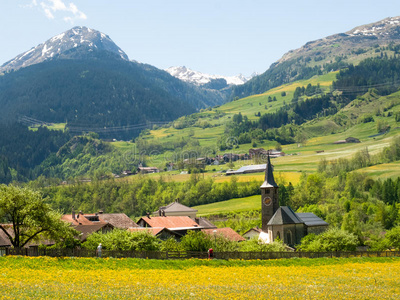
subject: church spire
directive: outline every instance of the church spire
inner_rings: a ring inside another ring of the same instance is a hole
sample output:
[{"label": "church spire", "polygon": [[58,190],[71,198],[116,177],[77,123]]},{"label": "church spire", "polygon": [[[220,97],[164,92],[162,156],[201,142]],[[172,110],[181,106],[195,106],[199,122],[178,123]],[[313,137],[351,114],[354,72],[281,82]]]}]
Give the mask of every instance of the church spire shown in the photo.
[{"label": "church spire", "polygon": [[261,186],[260,188],[278,187],[274,179],[272,165],[271,165],[269,153],[268,154],[266,167],[265,174],[265,180]]}]

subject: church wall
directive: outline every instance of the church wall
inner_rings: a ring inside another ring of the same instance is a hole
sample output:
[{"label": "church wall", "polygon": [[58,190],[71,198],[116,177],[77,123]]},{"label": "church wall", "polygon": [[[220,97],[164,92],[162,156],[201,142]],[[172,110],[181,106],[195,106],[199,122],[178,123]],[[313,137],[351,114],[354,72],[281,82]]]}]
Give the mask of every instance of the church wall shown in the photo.
[{"label": "church wall", "polygon": [[[276,240],[278,236],[278,232],[279,232],[280,238],[285,244],[292,245],[300,244],[301,240],[304,236],[304,224],[300,223],[302,224],[292,224],[278,225],[268,226],[268,232],[272,232],[272,241]],[[292,240],[289,240],[288,234],[289,232],[290,238]]]}]

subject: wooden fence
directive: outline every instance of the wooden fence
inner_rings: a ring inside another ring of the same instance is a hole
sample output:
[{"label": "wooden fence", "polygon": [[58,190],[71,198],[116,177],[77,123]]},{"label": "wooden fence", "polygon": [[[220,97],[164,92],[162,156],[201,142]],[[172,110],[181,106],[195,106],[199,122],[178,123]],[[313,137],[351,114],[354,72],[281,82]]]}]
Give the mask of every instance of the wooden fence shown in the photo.
[{"label": "wooden fence", "polygon": [[[383,251],[379,252],[369,251],[356,251],[352,252],[214,252],[213,256],[217,259],[225,259],[262,260],[288,258],[323,258],[321,257],[336,258],[363,257],[400,257],[400,251]],[[198,258],[203,259],[208,258],[208,252],[180,251],[119,251],[101,250],[101,257],[128,258],[159,259],[181,259]],[[20,249],[8,248],[0,248],[0,256],[7,255],[38,256],[63,257],[97,257],[96,250],[78,249],[49,249],[27,248]]]}]

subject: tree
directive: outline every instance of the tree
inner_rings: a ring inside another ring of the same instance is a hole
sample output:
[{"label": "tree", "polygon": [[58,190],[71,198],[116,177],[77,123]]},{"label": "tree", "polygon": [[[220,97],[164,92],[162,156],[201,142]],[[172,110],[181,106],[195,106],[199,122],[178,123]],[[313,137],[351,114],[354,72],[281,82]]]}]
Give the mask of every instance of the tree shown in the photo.
[{"label": "tree", "polygon": [[212,236],[205,233],[201,231],[196,232],[194,231],[190,231],[181,239],[181,244],[185,250],[190,251],[206,251],[211,248],[215,245],[215,242]]},{"label": "tree", "polygon": [[397,226],[386,232],[385,238],[387,241],[387,245],[397,250],[398,252],[400,249],[400,226]]},{"label": "tree", "polygon": [[39,240],[43,238],[57,242],[72,238],[77,235],[77,232],[69,226],[69,224],[61,220],[61,215],[53,210],[45,202],[40,193],[26,188],[22,188],[11,185],[0,185],[0,219],[1,221],[0,228],[9,239],[14,248],[22,248],[30,242]]}]

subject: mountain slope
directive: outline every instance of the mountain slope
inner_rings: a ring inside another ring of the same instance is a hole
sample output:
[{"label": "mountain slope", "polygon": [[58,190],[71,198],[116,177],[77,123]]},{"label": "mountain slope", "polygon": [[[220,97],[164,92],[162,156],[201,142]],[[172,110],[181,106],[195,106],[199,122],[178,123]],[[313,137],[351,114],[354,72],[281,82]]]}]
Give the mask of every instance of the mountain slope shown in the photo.
[{"label": "mountain slope", "polygon": [[[68,122],[68,126],[74,126],[78,130],[108,132],[110,137],[123,137],[129,139],[138,134],[143,127],[127,131],[127,126],[141,125],[151,122],[167,122],[205,107],[221,104],[224,100],[225,95],[218,91],[198,87],[175,78],[166,72],[149,65],[129,61],[125,53],[104,34],[84,27],[74,28],[53,38],[3,65],[2,70],[8,70],[0,78],[0,122],[7,122],[15,120],[22,115],[49,122]],[[119,127],[110,131],[108,127]]]},{"label": "mountain slope", "polygon": [[340,69],[348,65],[349,63],[356,64],[363,59],[380,55],[383,47],[391,44],[400,42],[400,17],[396,17],[385,19],[371,24],[359,26],[345,33],[336,34],[328,37],[307,43],[299,49],[289,51],[279,60],[273,64],[267,71],[260,75],[253,78],[241,86],[234,86],[231,98],[237,97],[241,98],[250,95],[262,93],[274,87],[297,80],[310,78],[315,75],[319,75]]},{"label": "mountain slope", "polygon": [[128,60],[128,56],[110,39],[110,37],[98,31],[85,27],[75,27],[50,39],[44,43],[37,46],[19,55],[13,59],[3,64],[0,68],[0,72],[6,72],[12,70],[16,70],[20,68],[43,62],[50,59],[59,58],[71,58],[74,52],[70,50],[84,46],[86,51],[95,51],[93,50],[105,51],[113,53],[125,60]]}]

